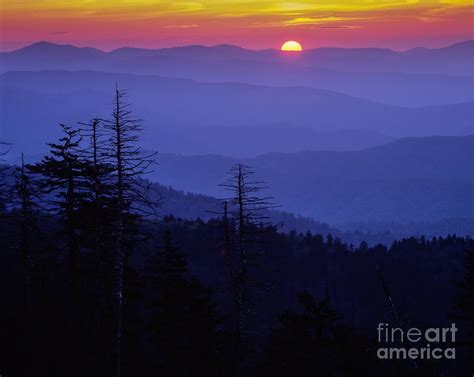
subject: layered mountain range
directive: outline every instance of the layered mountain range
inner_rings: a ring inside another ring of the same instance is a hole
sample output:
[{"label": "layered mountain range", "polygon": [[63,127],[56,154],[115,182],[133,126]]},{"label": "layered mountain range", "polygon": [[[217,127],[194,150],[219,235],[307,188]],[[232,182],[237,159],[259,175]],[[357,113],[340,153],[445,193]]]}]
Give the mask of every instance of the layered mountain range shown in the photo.
[{"label": "layered mountain range", "polygon": [[37,159],[47,151],[46,142],[53,141],[59,136],[58,122],[73,125],[95,117],[105,118],[110,115],[113,92],[116,86],[127,89],[127,100],[144,122],[143,148],[160,151],[160,165],[153,179],[181,190],[221,197],[218,186],[230,165],[240,162],[253,166],[261,178],[267,181],[275,198],[286,210],[343,227],[353,224],[395,223],[400,224],[471,221],[473,214],[474,184],[472,175],[474,160],[474,41],[467,41],[439,49],[419,48],[402,52],[375,48],[361,49],[320,48],[293,55],[274,50],[253,51],[230,45],[180,47],[154,50],[127,48],[106,52],[94,49],[40,42],[16,51],[0,53],[0,139],[12,144],[10,161],[15,162],[22,151],[31,159]]}]

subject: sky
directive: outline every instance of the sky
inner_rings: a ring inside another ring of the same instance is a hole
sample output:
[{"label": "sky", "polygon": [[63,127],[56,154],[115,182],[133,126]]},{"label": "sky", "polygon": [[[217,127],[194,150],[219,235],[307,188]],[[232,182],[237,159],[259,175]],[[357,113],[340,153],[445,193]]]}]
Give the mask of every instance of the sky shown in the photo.
[{"label": "sky", "polygon": [[306,48],[327,46],[344,47],[383,47],[402,50],[419,46],[439,47],[474,38],[474,6],[472,0],[349,0],[339,1],[317,0],[283,1],[261,0],[192,0],[186,1],[156,0],[0,0],[0,50],[6,51],[16,49],[38,41],[45,41],[95,47],[106,51],[125,46],[155,48],[195,44],[210,45],[226,43],[253,49],[277,48],[287,40],[297,40]]}]

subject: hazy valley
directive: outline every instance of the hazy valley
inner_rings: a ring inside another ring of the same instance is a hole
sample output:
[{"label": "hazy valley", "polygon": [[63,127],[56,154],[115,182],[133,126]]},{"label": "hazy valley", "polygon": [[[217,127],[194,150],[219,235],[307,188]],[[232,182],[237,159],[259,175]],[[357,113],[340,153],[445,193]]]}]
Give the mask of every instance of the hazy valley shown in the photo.
[{"label": "hazy valley", "polygon": [[0,54],[1,137],[13,145],[8,161],[15,163],[23,151],[29,160],[37,160],[47,149],[45,143],[59,137],[58,122],[74,125],[94,117],[103,118],[109,116],[111,94],[116,85],[127,90],[127,99],[145,124],[142,147],[159,152],[159,166],[151,179],[181,190],[220,197],[224,194],[219,188],[229,167],[240,161],[255,168],[262,179],[268,181],[271,193],[284,210],[343,228],[389,229],[403,226],[429,230],[432,223],[432,233],[447,232],[458,225],[444,228],[438,224],[468,224],[461,229],[468,234],[474,210],[472,171],[474,122],[472,59],[474,55],[474,43],[470,41],[439,49],[418,49],[402,52],[380,49],[343,49],[323,48],[306,51],[299,55],[286,55],[274,50],[253,51],[226,45],[211,47],[194,46],[154,50],[123,48],[106,53],[95,49],[39,43],[14,52]]}]

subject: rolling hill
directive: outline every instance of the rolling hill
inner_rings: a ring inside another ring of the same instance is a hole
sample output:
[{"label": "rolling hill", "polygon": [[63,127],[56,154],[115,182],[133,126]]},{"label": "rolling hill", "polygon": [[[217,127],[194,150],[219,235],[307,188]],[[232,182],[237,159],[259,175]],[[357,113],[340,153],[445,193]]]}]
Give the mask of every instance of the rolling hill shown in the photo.
[{"label": "rolling hill", "polygon": [[240,162],[254,167],[258,173],[258,177],[269,183],[270,192],[285,210],[324,221],[339,227],[351,223],[402,223],[431,222],[456,218],[472,218],[474,213],[474,177],[471,173],[474,168],[474,136],[460,137],[440,137],[406,138],[378,147],[352,152],[306,152],[291,154],[271,153],[248,159],[239,160],[214,155],[189,157],[163,154],[159,157],[160,166],[155,177],[162,183],[180,189],[217,196],[224,195],[219,186],[226,178],[225,172],[235,163]]},{"label": "rolling hill", "polygon": [[471,103],[415,108],[406,108],[373,102],[331,91],[302,87],[272,87],[235,83],[202,83],[191,80],[86,71],[75,72],[63,71],[41,71],[37,72],[10,72],[0,75],[0,103],[2,115],[1,134],[4,140],[13,143],[16,150],[37,153],[44,151],[44,143],[57,137],[59,122],[71,124],[98,116],[105,117],[110,113],[110,105],[115,85],[129,89],[129,99],[136,114],[143,118],[146,126],[145,147],[163,152],[191,154],[213,153],[240,156],[249,156],[269,152],[296,152],[304,150],[325,149],[342,150],[368,148],[403,136],[464,135],[472,133],[474,108]]}]

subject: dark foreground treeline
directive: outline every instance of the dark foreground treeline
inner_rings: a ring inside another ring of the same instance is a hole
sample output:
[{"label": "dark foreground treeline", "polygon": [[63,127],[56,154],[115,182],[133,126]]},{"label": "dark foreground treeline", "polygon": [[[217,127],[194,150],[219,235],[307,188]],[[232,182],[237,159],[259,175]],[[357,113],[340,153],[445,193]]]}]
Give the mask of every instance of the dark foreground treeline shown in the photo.
[{"label": "dark foreground treeline", "polygon": [[[137,148],[141,125],[123,101],[124,93],[117,89],[110,118],[95,119],[76,128],[62,126],[63,138],[49,145],[51,153],[35,164],[0,170],[0,288],[0,375],[5,376],[246,376],[461,376],[472,372],[473,346],[474,242],[469,238],[403,239],[387,249],[384,245],[369,247],[364,241],[357,248],[331,236],[280,232],[267,223],[267,212],[274,207],[271,198],[262,196],[262,186],[249,166],[235,165],[229,172],[229,180],[222,185],[230,192],[212,221],[186,221],[168,217],[158,221],[159,194],[142,178],[153,167],[154,157]],[[376,331],[378,323],[388,323],[395,327],[449,327],[455,321],[459,327],[456,361],[392,361],[376,359]]]},{"label": "dark foreground treeline", "polygon": [[[472,344],[462,343],[472,339],[473,256],[470,261],[470,285],[464,288],[461,283],[466,275],[466,249],[474,247],[474,241],[456,237],[428,240],[408,239],[395,243],[388,251],[384,246],[352,249],[336,240],[310,235],[282,234],[270,229],[265,234],[266,241],[251,273],[255,281],[248,299],[248,313],[237,351],[233,319],[235,313],[230,280],[222,248],[221,221],[197,222],[168,218],[159,223],[143,225],[150,237],[142,242],[128,259],[124,280],[124,293],[121,373],[125,376],[193,376],[198,375],[221,376],[291,376],[296,374],[306,376],[462,376],[472,368]],[[39,224],[40,232],[32,240],[29,272],[14,246],[19,240],[19,231],[4,233],[16,221],[9,215],[1,223],[0,295],[3,303],[0,315],[0,365],[5,376],[114,376],[116,367],[113,297],[113,271],[106,271],[105,285],[95,254],[86,246],[92,241],[86,234],[81,240],[77,287],[72,291],[69,265],[56,219],[45,219]],[[376,358],[376,328],[378,323],[397,324],[390,307],[377,264],[405,327],[449,327],[453,321],[460,327],[456,361],[423,361],[414,368],[410,361],[381,361]]]}]

